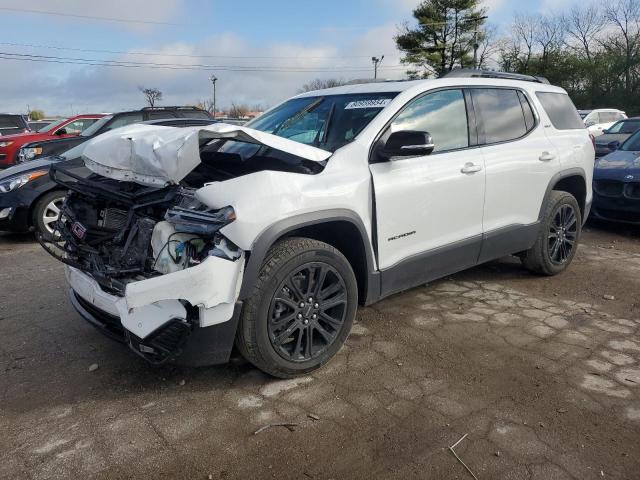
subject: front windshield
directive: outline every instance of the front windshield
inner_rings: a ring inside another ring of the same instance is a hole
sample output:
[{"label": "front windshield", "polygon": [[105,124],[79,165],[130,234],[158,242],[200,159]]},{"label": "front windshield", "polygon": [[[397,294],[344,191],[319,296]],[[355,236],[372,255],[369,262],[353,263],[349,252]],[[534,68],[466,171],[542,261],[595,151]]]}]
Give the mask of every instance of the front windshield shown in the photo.
[{"label": "front windshield", "polygon": [[57,128],[61,125],[67,121],[67,119],[63,119],[48,125],[38,131],[38,133],[46,133],[52,130]]},{"label": "front windshield", "polygon": [[626,151],[640,151],[640,131],[638,131],[630,137],[620,146],[619,150]]},{"label": "front windshield", "polygon": [[354,140],[362,131],[397,94],[397,92],[382,93],[335,95],[299,98],[290,100],[245,125],[249,128],[269,133],[301,143],[333,152]]},{"label": "front windshield", "polygon": [[101,118],[95,122],[81,133],[80,136],[84,137],[88,137],[92,136],[104,126],[108,122],[113,118],[113,115],[109,115]]},{"label": "front windshield", "polygon": [[616,123],[611,127],[607,130],[607,133],[612,134],[632,134],[636,132],[640,127],[640,120],[625,120]]}]

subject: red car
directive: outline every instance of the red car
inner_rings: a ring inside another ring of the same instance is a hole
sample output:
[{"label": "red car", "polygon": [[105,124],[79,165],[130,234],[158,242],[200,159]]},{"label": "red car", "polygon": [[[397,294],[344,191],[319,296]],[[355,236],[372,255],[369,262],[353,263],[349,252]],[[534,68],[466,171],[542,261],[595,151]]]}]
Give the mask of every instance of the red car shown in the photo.
[{"label": "red car", "polygon": [[6,168],[18,164],[17,157],[21,146],[36,141],[42,141],[78,135],[100,118],[105,114],[88,114],[86,115],[79,115],[50,124],[38,132],[28,132],[12,135],[8,135],[0,136],[0,169]]}]

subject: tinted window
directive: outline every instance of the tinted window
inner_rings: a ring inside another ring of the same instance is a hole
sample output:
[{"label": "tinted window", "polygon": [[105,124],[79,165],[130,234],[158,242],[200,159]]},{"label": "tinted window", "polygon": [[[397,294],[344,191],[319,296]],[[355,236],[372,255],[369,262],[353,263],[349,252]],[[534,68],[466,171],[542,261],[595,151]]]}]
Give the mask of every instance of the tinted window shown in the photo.
[{"label": "tinted window", "polygon": [[175,118],[178,116],[174,113],[176,112],[166,111],[151,111],[147,113],[147,120],[157,120],[164,119]]},{"label": "tinted window", "polygon": [[538,92],[536,94],[553,125],[556,129],[560,130],[581,129],[585,128],[585,124],[580,117],[573,103],[567,94],[560,93]]},{"label": "tinted window", "polygon": [[0,128],[17,128],[22,129],[27,127],[26,123],[22,117],[17,115],[0,115]]},{"label": "tinted window", "polygon": [[518,91],[518,96],[519,96],[524,115],[527,131],[531,131],[535,125],[535,116],[533,112],[533,108],[526,97],[522,92]]},{"label": "tinted window", "polygon": [[186,110],[182,111],[177,112],[181,118],[200,119],[211,119],[212,117],[209,113],[204,111],[198,110]]},{"label": "tinted window", "polygon": [[112,122],[107,125],[106,130],[107,131],[143,121],[142,113],[138,112],[138,113],[127,114],[116,116]]},{"label": "tinted window", "polygon": [[477,108],[484,127],[485,139],[486,144],[496,143],[513,140],[524,136],[528,131],[523,110],[520,99],[516,90],[503,89],[473,89],[474,104]]},{"label": "tinted window", "polygon": [[446,90],[425,95],[409,103],[391,125],[391,133],[399,131],[418,131],[429,132],[433,139],[435,146],[434,152],[463,148],[469,146],[469,140],[466,108],[463,94],[461,90]]},{"label": "tinted window", "polygon": [[617,123],[608,129],[607,133],[616,134],[631,134],[637,131],[640,127],[640,120],[625,120]]}]

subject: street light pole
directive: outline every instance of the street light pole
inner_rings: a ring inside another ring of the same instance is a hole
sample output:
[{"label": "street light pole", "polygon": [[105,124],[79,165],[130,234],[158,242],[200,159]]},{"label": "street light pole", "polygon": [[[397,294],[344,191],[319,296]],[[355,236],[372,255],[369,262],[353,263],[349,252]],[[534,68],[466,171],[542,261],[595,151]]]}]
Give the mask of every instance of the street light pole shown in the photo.
[{"label": "street light pole", "polygon": [[379,66],[385,58],[383,54],[380,58],[374,57],[372,57],[372,61],[374,65],[374,79],[378,79],[377,78],[378,65]]},{"label": "street light pole", "polygon": [[485,16],[477,17],[472,19],[475,23],[475,28],[473,34],[474,35],[473,42],[473,49],[474,53],[473,58],[473,68],[478,70],[478,51],[479,47],[478,38],[479,33],[480,22],[485,20],[489,17]]},{"label": "street light pole", "polygon": [[211,75],[210,80],[212,82],[213,86],[213,117],[215,120],[216,116],[216,83],[218,79],[215,75]]}]

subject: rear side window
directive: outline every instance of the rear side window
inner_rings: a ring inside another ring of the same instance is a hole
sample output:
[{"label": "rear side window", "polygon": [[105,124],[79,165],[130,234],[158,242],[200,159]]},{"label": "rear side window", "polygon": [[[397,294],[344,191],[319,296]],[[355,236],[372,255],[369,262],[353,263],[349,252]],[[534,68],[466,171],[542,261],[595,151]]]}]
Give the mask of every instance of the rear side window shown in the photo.
[{"label": "rear side window", "polygon": [[567,94],[562,93],[538,92],[536,94],[554,127],[559,130],[584,129],[585,125],[583,121],[580,117],[573,103]]},{"label": "rear side window", "polygon": [[112,122],[107,126],[106,131],[112,130],[118,128],[129,125],[134,123],[138,123],[143,121],[142,113],[130,113],[132,114],[127,114],[116,116]]},{"label": "rear side window", "polygon": [[27,128],[27,125],[25,121],[21,116],[15,115],[0,115],[0,128],[8,128],[6,129],[16,128],[20,129]]},{"label": "rear side window", "polygon": [[198,119],[210,119],[212,118],[210,114],[208,114],[208,112],[200,110],[185,110],[183,111],[179,111],[178,113],[181,118]]},{"label": "rear side window", "polygon": [[491,144],[514,140],[522,137],[533,128],[533,113],[525,97],[524,99],[528,112],[529,120],[518,90],[486,88],[488,89],[473,89],[472,93],[475,105],[481,118],[485,136],[485,144]]}]

